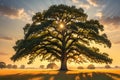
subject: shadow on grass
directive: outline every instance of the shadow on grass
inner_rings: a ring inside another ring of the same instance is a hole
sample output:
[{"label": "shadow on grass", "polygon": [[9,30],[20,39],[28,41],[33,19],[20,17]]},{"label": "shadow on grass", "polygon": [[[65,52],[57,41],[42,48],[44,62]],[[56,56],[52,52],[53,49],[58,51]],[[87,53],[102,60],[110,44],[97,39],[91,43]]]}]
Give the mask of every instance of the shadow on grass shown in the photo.
[{"label": "shadow on grass", "polygon": [[21,73],[10,75],[0,76],[0,80],[117,80],[114,78],[118,78],[116,79],[120,80],[120,74],[110,73],[95,72],[91,72],[81,73],[70,73],[63,71],[58,72],[57,74],[43,73],[33,74],[35,73],[31,74],[19,74]]}]

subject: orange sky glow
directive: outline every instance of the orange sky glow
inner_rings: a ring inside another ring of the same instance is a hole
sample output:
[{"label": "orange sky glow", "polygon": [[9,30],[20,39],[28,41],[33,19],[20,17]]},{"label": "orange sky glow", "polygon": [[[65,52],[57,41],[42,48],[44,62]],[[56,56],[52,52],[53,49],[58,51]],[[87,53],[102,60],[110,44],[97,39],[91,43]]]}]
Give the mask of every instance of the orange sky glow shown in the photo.
[{"label": "orange sky glow", "polygon": [[[86,14],[88,14],[88,19],[96,19],[100,21],[100,23],[104,25],[104,32],[106,33],[112,44],[112,46],[109,50],[109,48],[104,48],[104,46],[98,46],[102,52],[107,52],[112,59],[113,59],[113,64],[112,62],[111,66],[120,66],[120,55],[119,51],[120,47],[120,14],[119,5],[120,1],[118,0],[118,2],[113,0],[108,1],[104,0],[103,0],[100,2],[97,0],[59,0],[61,1],[55,0],[38,0],[19,0],[18,2],[14,0],[10,0],[14,2],[12,2],[1,0],[0,1],[0,61],[2,61],[6,63],[7,64],[16,64],[20,66],[22,64],[24,64],[28,66],[37,67],[42,64],[46,65],[49,63],[46,61],[41,62],[39,59],[36,59],[34,63],[29,65],[27,64],[28,60],[23,58],[23,59],[19,61],[14,63],[14,62],[10,60],[10,58],[15,52],[13,48],[12,48],[17,40],[23,38],[24,34],[23,33],[23,27],[24,27],[26,23],[31,23],[31,19],[33,15],[37,12],[42,11],[48,9],[49,6],[55,4],[60,4],[73,5],[77,7],[77,8],[82,7],[85,11]],[[91,63],[80,64],[79,64],[72,63],[67,65],[75,67],[77,66],[75,65],[79,66],[79,65],[87,67],[86,66]],[[105,66],[105,64],[97,64],[93,63],[91,64],[95,64],[97,66]],[[65,26],[61,24],[59,28],[63,28]],[[60,64],[56,62],[58,65]]]}]

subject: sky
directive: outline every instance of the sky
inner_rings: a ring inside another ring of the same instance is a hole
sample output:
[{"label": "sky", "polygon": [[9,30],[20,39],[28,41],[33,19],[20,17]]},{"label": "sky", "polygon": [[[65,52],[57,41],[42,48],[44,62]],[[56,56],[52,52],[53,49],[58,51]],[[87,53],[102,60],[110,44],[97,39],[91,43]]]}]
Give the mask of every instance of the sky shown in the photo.
[{"label": "sky", "polygon": [[[27,59],[23,59],[19,61],[14,63],[14,62],[10,60],[10,58],[15,52],[13,48],[13,45],[14,47],[16,41],[24,37],[23,31],[23,27],[28,23],[31,23],[31,19],[33,15],[37,12],[42,12],[43,10],[47,10],[50,6],[56,4],[56,5],[61,4],[63,4],[71,6],[75,6],[78,8],[83,8],[85,12],[88,16],[88,19],[96,19],[100,21],[100,23],[104,25],[105,32],[110,40],[112,44],[112,46],[110,49],[106,48],[100,47],[101,50],[108,53],[111,58],[113,59],[113,64],[112,62],[111,66],[115,66],[116,65],[120,66],[120,55],[119,51],[120,47],[120,8],[119,10],[120,4],[119,6],[120,0],[0,0],[0,61],[2,61],[6,63],[7,64],[15,64],[19,65],[24,64],[28,66],[29,66],[31,65],[27,65]],[[38,60],[36,60],[31,66],[38,66],[41,64],[45,64],[48,62],[41,62]],[[74,64],[80,66],[82,64]],[[95,65],[99,66],[99,64],[97,64]],[[83,63],[82,65],[84,65]]]}]

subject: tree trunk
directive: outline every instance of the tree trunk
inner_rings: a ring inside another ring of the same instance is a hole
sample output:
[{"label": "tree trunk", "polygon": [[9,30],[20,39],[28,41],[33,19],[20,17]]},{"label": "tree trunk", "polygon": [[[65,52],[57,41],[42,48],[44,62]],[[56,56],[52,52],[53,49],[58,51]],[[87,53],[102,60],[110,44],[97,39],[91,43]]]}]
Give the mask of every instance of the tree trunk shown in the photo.
[{"label": "tree trunk", "polygon": [[67,71],[68,70],[67,67],[67,59],[64,55],[61,60],[61,66],[60,70]]}]

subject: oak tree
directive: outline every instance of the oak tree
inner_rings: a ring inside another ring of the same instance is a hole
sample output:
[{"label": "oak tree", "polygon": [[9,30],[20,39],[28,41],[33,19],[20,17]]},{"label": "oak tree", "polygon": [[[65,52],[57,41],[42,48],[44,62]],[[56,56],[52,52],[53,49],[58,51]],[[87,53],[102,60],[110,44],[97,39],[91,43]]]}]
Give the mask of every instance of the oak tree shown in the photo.
[{"label": "oak tree", "polygon": [[87,62],[106,63],[112,63],[112,59],[108,57],[108,54],[100,51],[98,47],[91,44],[95,44],[102,45],[109,48],[111,47],[111,43],[106,34],[102,32],[104,31],[104,29],[103,25],[100,24],[98,20],[88,20],[87,18],[88,16],[87,15],[82,8],[76,8],[75,6],[59,5],[51,5],[48,10],[44,10],[43,12],[39,12],[35,14],[32,18],[33,23],[29,24],[25,24],[27,25],[23,28],[24,30],[24,38],[20,40],[17,41],[15,46],[14,47],[14,48],[16,52],[12,57],[11,59],[14,61],[20,60],[21,58],[29,56],[29,63],[32,63],[38,56],[41,60],[56,61],[60,61],[61,63],[60,71],[61,70],[67,70],[67,62],[73,62],[80,63]]}]

